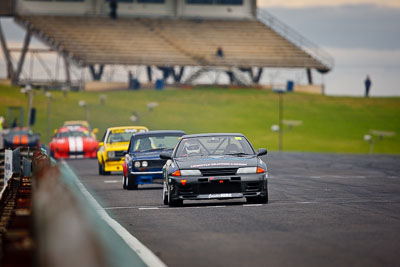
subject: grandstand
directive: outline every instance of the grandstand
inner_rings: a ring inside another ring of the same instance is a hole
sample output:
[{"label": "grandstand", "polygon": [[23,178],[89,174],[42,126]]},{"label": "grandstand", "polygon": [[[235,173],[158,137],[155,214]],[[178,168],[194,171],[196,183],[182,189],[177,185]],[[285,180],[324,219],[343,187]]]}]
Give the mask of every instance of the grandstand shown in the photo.
[{"label": "grandstand", "polygon": [[[118,11],[119,18],[115,20],[108,18],[108,2],[103,0],[7,0],[0,7],[0,14],[14,16],[16,21],[27,30],[27,39],[33,34],[78,66],[91,68],[94,79],[99,80],[102,72],[96,72],[94,66],[116,65],[155,66],[167,72],[174,72],[173,66],[184,66],[199,66],[201,69],[183,82],[191,83],[204,71],[219,69],[229,73],[232,81],[240,84],[257,83],[264,68],[303,68],[308,70],[309,82],[312,83],[310,69],[315,69],[323,73],[327,72],[334,66],[330,56],[322,53],[320,49],[280,22],[264,11],[257,10],[256,0],[120,0]],[[217,47],[222,47],[224,56],[216,57]],[[250,72],[251,81],[246,81],[245,72]],[[18,69],[13,73],[14,81],[18,80]],[[253,69],[258,69],[259,75],[253,75]],[[21,54],[28,49],[27,44]],[[181,82],[180,77],[176,81]]]}]

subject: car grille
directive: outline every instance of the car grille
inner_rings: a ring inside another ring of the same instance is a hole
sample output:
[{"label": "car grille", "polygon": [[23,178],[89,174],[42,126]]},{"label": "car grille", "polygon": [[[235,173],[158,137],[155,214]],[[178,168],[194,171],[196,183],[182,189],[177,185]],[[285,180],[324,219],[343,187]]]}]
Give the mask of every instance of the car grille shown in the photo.
[{"label": "car grille", "polygon": [[230,182],[218,183],[214,182],[216,183],[200,183],[199,186],[199,194],[205,194],[224,193],[234,193],[241,192],[241,184],[236,182],[232,183]]},{"label": "car grille", "polygon": [[120,158],[124,157],[126,152],[124,151],[115,151],[115,157],[120,157]]},{"label": "car grille", "polygon": [[212,168],[210,169],[200,169],[201,172],[203,176],[214,176],[231,175],[236,175],[237,169],[238,168]]},{"label": "car grille", "polygon": [[148,168],[158,168],[160,169],[165,165],[166,161],[167,160],[150,160],[146,161],[148,162]]},{"label": "car grille", "polygon": [[83,151],[77,151],[79,152],[75,151],[75,152],[70,151],[69,150],[68,155],[83,155],[86,153]]}]

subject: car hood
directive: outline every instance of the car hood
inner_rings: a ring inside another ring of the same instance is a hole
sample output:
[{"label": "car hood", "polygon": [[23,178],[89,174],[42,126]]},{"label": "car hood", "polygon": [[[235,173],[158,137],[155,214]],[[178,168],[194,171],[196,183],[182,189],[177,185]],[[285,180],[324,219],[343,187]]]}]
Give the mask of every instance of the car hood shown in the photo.
[{"label": "car hood", "polygon": [[105,149],[107,150],[114,151],[127,150],[129,145],[129,142],[118,142],[116,143],[108,143],[105,145]]},{"label": "car hood", "polygon": [[57,145],[60,144],[66,144],[72,141],[72,142],[76,142],[78,140],[82,140],[83,143],[97,143],[97,141],[90,137],[65,137],[61,138],[53,138],[52,142],[50,142]]},{"label": "car hood", "polygon": [[189,157],[175,158],[175,161],[179,169],[193,169],[191,168],[197,169],[202,168],[200,169],[213,168],[231,168],[248,167],[257,166],[258,160],[257,156],[253,155],[249,156],[230,156],[224,155],[226,156],[199,156]]},{"label": "car hood", "polygon": [[158,150],[143,152],[135,152],[134,154],[134,158],[137,160],[143,160],[156,159],[160,159],[160,153],[163,152],[168,152],[172,151],[172,149],[170,150]]}]

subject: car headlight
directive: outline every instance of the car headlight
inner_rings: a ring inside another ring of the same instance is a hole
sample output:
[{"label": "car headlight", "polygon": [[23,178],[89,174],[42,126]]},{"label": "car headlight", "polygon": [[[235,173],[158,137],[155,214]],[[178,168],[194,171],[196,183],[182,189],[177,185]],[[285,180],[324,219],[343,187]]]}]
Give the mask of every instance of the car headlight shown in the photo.
[{"label": "car headlight", "polygon": [[264,173],[266,172],[263,168],[259,167],[242,167],[244,168],[240,168],[237,170],[237,174],[249,174],[260,173]]},{"label": "car headlight", "polygon": [[244,168],[240,168],[237,170],[237,174],[252,174],[257,172],[257,167],[242,167]]},{"label": "car headlight", "polygon": [[109,158],[114,158],[115,156],[115,151],[110,151],[107,153],[108,157]]},{"label": "car headlight", "polygon": [[180,173],[181,171],[181,176],[202,176],[201,172],[199,171],[201,170],[181,170]]},{"label": "car headlight", "polygon": [[137,168],[139,168],[141,166],[140,161],[135,161],[134,163],[134,167]]},{"label": "car headlight", "polygon": [[148,167],[148,162],[147,161],[143,161],[142,163],[142,167]]}]

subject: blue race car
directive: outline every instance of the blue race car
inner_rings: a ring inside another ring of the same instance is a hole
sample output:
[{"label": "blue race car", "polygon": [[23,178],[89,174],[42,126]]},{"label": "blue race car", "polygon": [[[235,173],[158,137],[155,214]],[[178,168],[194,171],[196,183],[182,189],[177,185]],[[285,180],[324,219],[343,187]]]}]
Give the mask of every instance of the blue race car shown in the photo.
[{"label": "blue race car", "polygon": [[172,130],[165,130],[161,131],[152,131],[133,134],[131,138],[123,166],[123,188],[128,190],[137,189],[139,185],[157,183],[162,184],[163,174],[162,169],[167,160],[163,159],[160,159],[159,155],[163,152],[167,152],[171,153],[182,136],[185,135],[185,132]]}]

